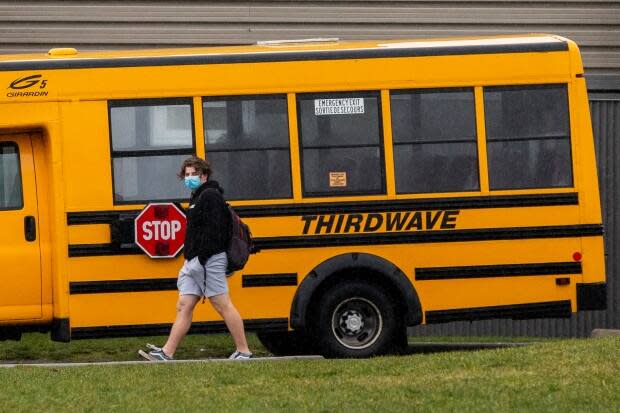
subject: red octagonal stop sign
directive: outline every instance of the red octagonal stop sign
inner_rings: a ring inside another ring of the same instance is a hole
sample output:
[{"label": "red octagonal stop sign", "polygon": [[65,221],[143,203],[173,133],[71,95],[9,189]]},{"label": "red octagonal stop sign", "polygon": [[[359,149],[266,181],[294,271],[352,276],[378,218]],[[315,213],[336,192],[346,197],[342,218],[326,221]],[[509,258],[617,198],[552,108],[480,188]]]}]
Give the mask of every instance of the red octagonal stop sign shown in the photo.
[{"label": "red octagonal stop sign", "polygon": [[134,221],[135,231],[135,242],[150,258],[168,258],[175,257],[182,248],[184,243],[186,228],[186,218],[183,212],[175,205],[171,203],[152,203],[147,205]]}]

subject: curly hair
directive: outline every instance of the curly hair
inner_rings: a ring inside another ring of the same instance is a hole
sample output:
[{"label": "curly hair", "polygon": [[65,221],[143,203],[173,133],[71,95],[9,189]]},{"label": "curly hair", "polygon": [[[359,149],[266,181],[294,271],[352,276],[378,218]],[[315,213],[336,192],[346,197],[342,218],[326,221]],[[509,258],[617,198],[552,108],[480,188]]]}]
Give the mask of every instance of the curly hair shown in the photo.
[{"label": "curly hair", "polygon": [[212,171],[210,163],[206,160],[195,156],[185,159],[182,164],[180,171],[177,176],[181,179],[185,179],[185,169],[188,167],[192,167],[198,172],[202,175],[206,175],[208,177],[211,175]]}]

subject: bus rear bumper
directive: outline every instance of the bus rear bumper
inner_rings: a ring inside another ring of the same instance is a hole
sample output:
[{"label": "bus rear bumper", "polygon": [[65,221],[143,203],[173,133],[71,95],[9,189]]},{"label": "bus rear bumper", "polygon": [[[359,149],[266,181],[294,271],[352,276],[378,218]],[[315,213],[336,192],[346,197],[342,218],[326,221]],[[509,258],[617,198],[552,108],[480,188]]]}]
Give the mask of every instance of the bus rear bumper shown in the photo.
[{"label": "bus rear bumper", "polygon": [[606,283],[602,282],[598,283],[577,284],[577,311],[592,310],[606,310],[607,306],[607,302]]}]

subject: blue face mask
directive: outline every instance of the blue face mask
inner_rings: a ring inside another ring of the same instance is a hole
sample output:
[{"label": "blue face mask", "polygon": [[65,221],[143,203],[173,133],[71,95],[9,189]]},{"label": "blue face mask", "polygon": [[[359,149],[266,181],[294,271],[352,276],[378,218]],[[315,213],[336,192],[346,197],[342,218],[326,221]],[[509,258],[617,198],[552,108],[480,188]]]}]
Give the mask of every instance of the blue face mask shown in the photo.
[{"label": "blue face mask", "polygon": [[191,190],[194,190],[201,186],[201,181],[199,176],[188,176],[184,178],[184,183],[187,188]]}]

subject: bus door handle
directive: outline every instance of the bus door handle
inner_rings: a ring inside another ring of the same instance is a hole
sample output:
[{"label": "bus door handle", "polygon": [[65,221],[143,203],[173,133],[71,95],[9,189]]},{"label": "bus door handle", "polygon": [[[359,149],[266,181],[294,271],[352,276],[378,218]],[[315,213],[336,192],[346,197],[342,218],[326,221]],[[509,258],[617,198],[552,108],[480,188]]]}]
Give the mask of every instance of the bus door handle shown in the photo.
[{"label": "bus door handle", "polygon": [[28,241],[35,241],[36,239],[36,221],[34,216],[26,216],[24,219],[24,227],[25,239]]}]

